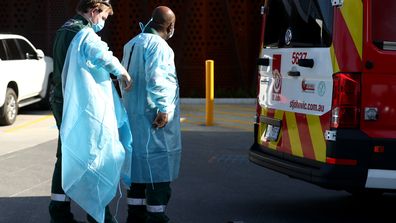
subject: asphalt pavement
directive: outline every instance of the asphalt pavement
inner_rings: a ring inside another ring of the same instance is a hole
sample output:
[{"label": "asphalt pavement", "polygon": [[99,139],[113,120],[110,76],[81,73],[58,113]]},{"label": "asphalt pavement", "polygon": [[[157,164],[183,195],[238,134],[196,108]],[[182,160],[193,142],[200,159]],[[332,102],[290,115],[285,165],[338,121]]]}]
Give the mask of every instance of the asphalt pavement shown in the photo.
[{"label": "asphalt pavement", "polygon": [[[173,194],[167,209],[167,213],[173,223],[318,223],[372,223],[395,222],[394,215],[395,194],[387,194],[378,198],[358,200],[353,199],[347,192],[327,190],[286,176],[255,165],[248,161],[248,150],[253,140],[253,124],[255,105],[242,100],[236,104],[215,104],[214,126],[205,126],[205,105],[201,103],[191,103],[187,101],[182,104],[181,118],[182,122],[182,140],[183,146],[180,176],[172,185]],[[49,223],[48,205],[50,198],[51,179],[55,158],[57,131],[53,119],[48,111],[23,110],[14,126],[0,127],[0,223]],[[111,209],[118,222],[124,223],[126,218],[126,210],[125,189],[122,190],[111,203]],[[77,219],[85,221],[85,212],[73,203],[72,211]]]},{"label": "asphalt pavement", "polygon": [[[174,194],[168,208],[168,213],[173,222],[226,222],[230,220],[238,220],[238,216],[233,215],[238,204],[233,204],[229,210],[222,210],[221,213],[216,213],[216,205],[223,205],[224,199],[243,196],[239,190],[233,191],[233,181],[242,180],[246,177],[243,173],[231,168],[236,164],[241,166],[252,167],[247,158],[247,151],[253,139],[252,134],[255,106],[251,103],[227,104],[221,103],[215,104],[214,117],[214,126],[206,126],[205,111],[205,104],[187,102],[182,104],[181,120],[182,126],[183,154],[180,177],[172,185]],[[49,222],[48,207],[50,196],[51,177],[55,160],[57,131],[53,120],[49,112],[37,112],[33,110],[26,110],[18,117],[19,121],[12,126],[0,128],[0,191],[0,223],[15,222],[19,223],[38,222]],[[125,190],[123,188],[111,204],[112,210],[119,222],[125,222],[126,214]],[[81,220],[85,220],[85,214],[77,205],[73,204],[73,211],[76,217]]]}]

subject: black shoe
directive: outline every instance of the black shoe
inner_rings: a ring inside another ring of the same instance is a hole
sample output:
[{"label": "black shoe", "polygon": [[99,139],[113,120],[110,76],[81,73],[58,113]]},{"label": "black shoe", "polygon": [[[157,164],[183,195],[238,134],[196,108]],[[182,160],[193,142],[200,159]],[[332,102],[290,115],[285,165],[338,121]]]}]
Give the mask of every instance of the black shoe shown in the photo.
[{"label": "black shoe", "polygon": [[[106,206],[105,211],[105,216],[104,223],[116,223],[116,221],[114,219],[113,215],[111,214],[109,206]],[[90,223],[97,223],[97,222],[93,217],[88,214],[87,215],[87,221]]]},{"label": "black shoe", "polygon": [[52,219],[51,219],[50,223],[87,223],[84,221],[79,221],[72,219],[73,220],[68,220],[56,221]]},{"label": "black shoe", "polygon": [[70,202],[63,202],[55,201],[51,201],[49,205],[49,211],[51,219],[50,222],[53,223],[84,223],[84,221],[79,221],[75,220],[73,214],[71,213],[70,206]]}]

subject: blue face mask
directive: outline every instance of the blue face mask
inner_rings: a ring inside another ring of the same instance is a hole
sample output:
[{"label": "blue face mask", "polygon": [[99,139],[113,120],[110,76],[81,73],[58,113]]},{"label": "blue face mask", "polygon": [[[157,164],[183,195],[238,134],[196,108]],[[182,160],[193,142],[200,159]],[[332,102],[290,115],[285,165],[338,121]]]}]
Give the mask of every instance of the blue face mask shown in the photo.
[{"label": "blue face mask", "polygon": [[99,19],[101,20],[97,23],[92,25],[93,30],[97,33],[97,32],[101,31],[104,27],[105,25],[105,21],[103,19]]}]

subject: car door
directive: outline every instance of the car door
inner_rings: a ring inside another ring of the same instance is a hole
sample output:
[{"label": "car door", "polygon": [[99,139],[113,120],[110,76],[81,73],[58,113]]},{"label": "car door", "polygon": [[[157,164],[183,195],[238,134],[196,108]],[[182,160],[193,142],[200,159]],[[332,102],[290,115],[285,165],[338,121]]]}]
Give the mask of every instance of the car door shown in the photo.
[{"label": "car door", "polygon": [[10,66],[8,61],[7,54],[5,46],[4,40],[0,40],[0,107],[3,106],[4,100],[5,102],[5,97],[8,83],[9,83],[10,78],[8,72]]},{"label": "car door", "polygon": [[18,49],[22,56],[23,60],[23,74],[25,80],[29,80],[29,84],[27,89],[27,93],[28,97],[37,95],[42,91],[45,75],[45,63],[43,58],[38,58],[36,50],[30,43],[23,39],[16,39],[16,42]]},{"label": "car door", "polygon": [[4,39],[7,55],[7,61],[5,61],[3,65],[4,69],[4,75],[7,75],[10,81],[16,82],[18,90],[18,100],[26,99],[31,94],[30,85],[31,80],[32,82],[32,77],[27,75],[26,74],[28,70],[24,63],[24,58],[18,48],[16,40],[13,37],[8,39]]}]

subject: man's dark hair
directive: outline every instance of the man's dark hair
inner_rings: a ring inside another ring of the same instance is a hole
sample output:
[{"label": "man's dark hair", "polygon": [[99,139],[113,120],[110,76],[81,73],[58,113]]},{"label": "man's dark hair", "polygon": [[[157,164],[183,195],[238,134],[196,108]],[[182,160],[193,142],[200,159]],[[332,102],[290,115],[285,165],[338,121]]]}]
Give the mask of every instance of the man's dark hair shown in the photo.
[{"label": "man's dark hair", "polygon": [[87,13],[90,9],[97,8],[98,8],[99,12],[101,12],[105,10],[107,8],[109,8],[110,12],[109,14],[111,15],[113,14],[113,10],[109,0],[80,0],[76,8],[76,11],[82,13]]}]

